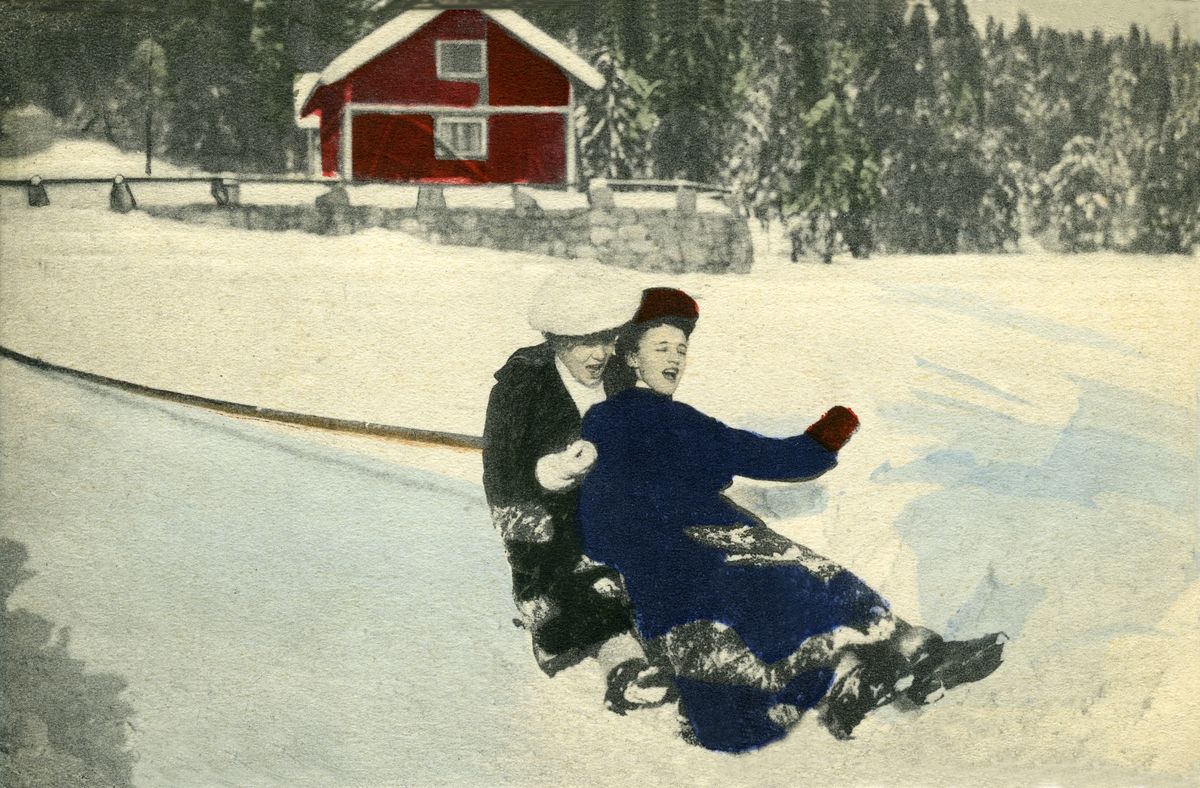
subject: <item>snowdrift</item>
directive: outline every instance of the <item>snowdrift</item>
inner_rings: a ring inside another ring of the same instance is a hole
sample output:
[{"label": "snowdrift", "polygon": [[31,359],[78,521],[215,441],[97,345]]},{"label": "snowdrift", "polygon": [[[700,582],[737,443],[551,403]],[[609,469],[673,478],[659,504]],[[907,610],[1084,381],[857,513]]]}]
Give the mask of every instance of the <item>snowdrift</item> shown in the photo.
[{"label": "snowdrift", "polygon": [[[888,709],[867,719],[849,744],[804,727],[779,745],[737,760],[685,748],[662,716],[607,719],[597,705],[599,678],[582,669],[530,687],[545,715],[529,714],[522,741],[545,754],[546,771],[523,772],[523,754],[503,751],[497,781],[531,785],[568,772],[581,784],[604,784],[610,763],[623,776],[664,785],[704,774],[726,774],[725,784],[997,782],[1180,784],[1195,777],[1200,677],[1193,665],[1200,634],[1196,560],[1198,261],[1110,255],[839,259],[831,266],[785,264],[780,246],[760,237],[759,262],[750,275],[633,276],[641,283],[680,286],[697,297],[702,312],[679,397],[728,422],[776,436],[798,432],[834,403],[852,406],[864,421],[834,472],[809,485],[738,484],[733,493],[782,532],[858,572],[907,618],[963,638],[1003,629],[1012,637],[1003,667],[985,682],[957,690],[916,717]],[[0,343],[25,355],[148,386],[290,411],[479,435],[492,375],[513,348],[538,341],[523,318],[533,290],[553,269],[580,263],[529,255],[440,247],[386,229],[333,238],[185,226],[147,217],[61,207],[18,211],[5,204],[0,259]],[[469,486],[479,480],[470,456],[451,468],[355,439],[320,438],[339,452],[440,471]],[[354,724],[372,725],[377,709],[365,709]],[[467,772],[447,781],[469,784]]]}]

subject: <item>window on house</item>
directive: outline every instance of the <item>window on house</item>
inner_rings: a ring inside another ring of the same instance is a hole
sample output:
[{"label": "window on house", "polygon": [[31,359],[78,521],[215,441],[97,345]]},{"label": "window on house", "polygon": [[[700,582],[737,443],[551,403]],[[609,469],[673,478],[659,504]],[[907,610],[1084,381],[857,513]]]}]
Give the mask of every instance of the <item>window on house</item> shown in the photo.
[{"label": "window on house", "polygon": [[467,40],[465,41],[436,41],[437,75],[439,79],[450,80],[472,80],[485,78],[485,42],[481,40]]},{"label": "window on house", "polygon": [[487,121],[483,118],[437,118],[435,122],[435,150],[436,158],[453,160],[464,159],[486,159],[487,149]]}]

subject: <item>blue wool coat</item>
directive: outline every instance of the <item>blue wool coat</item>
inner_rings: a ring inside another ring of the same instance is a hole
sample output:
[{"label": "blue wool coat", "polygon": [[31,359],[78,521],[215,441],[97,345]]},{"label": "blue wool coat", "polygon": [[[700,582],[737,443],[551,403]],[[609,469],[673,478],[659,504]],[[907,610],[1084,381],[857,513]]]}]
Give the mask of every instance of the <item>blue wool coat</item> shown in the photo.
[{"label": "blue wool coat", "polygon": [[[726,562],[726,551],[694,541],[683,530],[690,527],[757,525],[756,519],[721,495],[735,475],[757,479],[800,480],[816,477],[836,466],[836,456],[805,435],[778,440],[731,428],[689,406],[647,389],[632,388],[593,407],[583,421],[582,436],[596,445],[599,457],[583,483],[578,512],[586,553],[622,573],[641,636],[649,641],[691,621],[714,621],[734,628],[752,652],[768,664],[790,655],[809,637],[874,619],[886,604],[853,574],[843,570],[823,579],[799,564],[749,565]],[[784,731],[765,717],[767,708],[782,701],[807,709],[819,701],[833,678],[829,670],[802,675],[783,694],[687,680],[677,682],[700,741],[707,747],[725,750],[750,749],[782,736]]]}]

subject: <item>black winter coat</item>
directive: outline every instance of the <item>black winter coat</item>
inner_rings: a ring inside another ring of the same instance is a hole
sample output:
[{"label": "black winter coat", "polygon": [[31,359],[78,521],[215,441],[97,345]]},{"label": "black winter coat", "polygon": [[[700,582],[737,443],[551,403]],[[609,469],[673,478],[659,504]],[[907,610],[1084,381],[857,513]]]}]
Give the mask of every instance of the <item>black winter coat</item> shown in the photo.
[{"label": "black winter coat", "polygon": [[[550,347],[544,344],[517,350],[495,376],[497,381],[490,395],[484,432],[484,486],[494,523],[502,534],[512,571],[514,596],[523,624],[533,633],[534,651],[540,666],[550,675],[588,656],[609,637],[633,629],[632,614],[623,594],[611,592],[621,584],[616,571],[594,564],[584,557],[576,515],[579,498],[578,487],[551,493],[536,480],[536,464],[541,457],[561,451],[579,438],[582,421],[577,408],[559,376]],[[628,369],[612,360],[606,369],[604,382],[608,397],[629,386],[633,380]]]}]

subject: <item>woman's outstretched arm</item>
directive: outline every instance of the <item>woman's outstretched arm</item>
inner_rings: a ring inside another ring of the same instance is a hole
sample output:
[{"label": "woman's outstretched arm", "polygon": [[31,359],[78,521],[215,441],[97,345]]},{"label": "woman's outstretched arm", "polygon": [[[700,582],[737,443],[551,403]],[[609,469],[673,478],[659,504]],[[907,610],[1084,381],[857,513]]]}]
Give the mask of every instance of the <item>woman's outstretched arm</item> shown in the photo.
[{"label": "woman's outstretched arm", "polygon": [[788,481],[802,481],[818,477],[837,465],[837,454],[822,447],[807,434],[788,438],[769,438],[750,432],[726,427],[727,432],[723,436],[724,449],[729,460],[732,474],[754,479]]},{"label": "woman's outstretched arm", "polygon": [[836,465],[838,452],[858,427],[858,419],[850,409],[840,406],[835,406],[801,435],[782,439],[767,438],[748,431],[725,427],[724,441],[729,455],[734,461],[734,474],[749,478],[789,481],[801,481],[821,475]]}]

